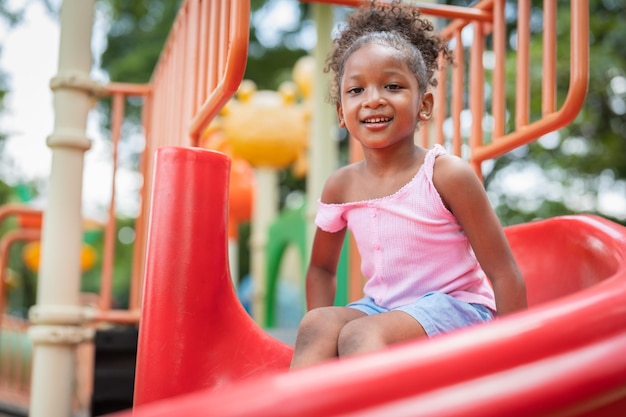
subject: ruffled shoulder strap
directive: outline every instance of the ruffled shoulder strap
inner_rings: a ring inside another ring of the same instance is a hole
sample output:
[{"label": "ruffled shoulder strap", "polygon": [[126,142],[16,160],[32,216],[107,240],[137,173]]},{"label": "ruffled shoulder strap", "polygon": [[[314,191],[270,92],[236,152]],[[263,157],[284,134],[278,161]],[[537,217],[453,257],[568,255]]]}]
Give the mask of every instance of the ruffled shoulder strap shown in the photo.
[{"label": "ruffled shoulder strap", "polygon": [[442,155],[447,154],[447,152],[444,147],[436,143],[433,148],[427,152],[423,164],[423,171],[428,180],[432,181],[434,166],[435,161],[438,156]]},{"label": "ruffled shoulder strap", "polygon": [[318,209],[315,220],[315,224],[323,230],[332,233],[336,232],[346,227],[347,223],[343,215],[347,207],[346,205],[336,204],[327,204],[318,199]]}]

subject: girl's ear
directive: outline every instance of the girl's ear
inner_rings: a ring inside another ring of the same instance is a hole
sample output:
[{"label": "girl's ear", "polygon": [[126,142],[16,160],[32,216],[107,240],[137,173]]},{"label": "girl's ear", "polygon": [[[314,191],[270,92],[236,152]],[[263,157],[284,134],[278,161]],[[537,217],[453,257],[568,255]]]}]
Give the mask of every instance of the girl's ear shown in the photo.
[{"label": "girl's ear", "polygon": [[337,102],[336,107],[337,114],[339,127],[342,128],[346,127],[345,126],[345,122],[344,120],[342,107],[340,102]]},{"label": "girl's ear", "polygon": [[431,92],[427,91],[428,92],[423,93],[418,114],[418,118],[422,121],[427,121],[431,118],[434,105],[434,97]]}]

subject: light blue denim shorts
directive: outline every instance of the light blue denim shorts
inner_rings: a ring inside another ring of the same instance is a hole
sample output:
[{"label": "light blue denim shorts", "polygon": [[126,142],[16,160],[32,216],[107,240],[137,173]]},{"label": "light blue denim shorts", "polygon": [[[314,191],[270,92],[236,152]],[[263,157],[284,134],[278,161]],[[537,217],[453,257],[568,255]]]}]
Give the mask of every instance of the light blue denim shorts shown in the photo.
[{"label": "light blue denim shorts", "polygon": [[372,315],[392,311],[403,311],[417,320],[429,336],[448,332],[452,330],[491,320],[494,316],[493,312],[485,306],[480,304],[472,304],[458,300],[447,294],[439,292],[430,292],[411,304],[390,310],[379,306],[368,296],[347,305],[347,307],[359,310],[368,315]]}]

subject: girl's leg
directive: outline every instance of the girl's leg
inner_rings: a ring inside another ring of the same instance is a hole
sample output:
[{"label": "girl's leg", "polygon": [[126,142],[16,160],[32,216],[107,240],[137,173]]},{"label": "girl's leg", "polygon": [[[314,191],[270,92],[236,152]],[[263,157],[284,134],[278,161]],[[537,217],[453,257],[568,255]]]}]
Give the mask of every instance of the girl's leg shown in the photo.
[{"label": "girl's leg", "polygon": [[417,320],[410,315],[402,311],[392,311],[374,315],[366,316],[353,320],[342,327],[338,339],[338,353],[339,357],[346,356],[378,350],[393,344],[421,337],[427,336],[426,332]]},{"label": "girl's leg", "polygon": [[365,317],[365,313],[352,308],[332,306],[314,309],[306,313],[301,322],[297,334],[291,368],[306,366],[321,362],[338,356],[338,337],[343,327],[348,323],[356,319]]}]

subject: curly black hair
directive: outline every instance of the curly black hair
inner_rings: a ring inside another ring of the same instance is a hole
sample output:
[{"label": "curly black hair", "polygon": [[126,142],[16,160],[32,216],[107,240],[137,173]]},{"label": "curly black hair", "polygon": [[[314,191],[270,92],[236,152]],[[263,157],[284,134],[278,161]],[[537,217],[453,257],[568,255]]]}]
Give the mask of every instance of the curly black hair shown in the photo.
[{"label": "curly black hair", "polygon": [[328,98],[331,103],[336,103],[340,102],[339,87],[347,59],[357,50],[367,44],[376,43],[392,47],[404,53],[406,57],[408,67],[415,73],[420,88],[423,92],[430,86],[437,86],[437,81],[434,76],[439,67],[440,54],[448,63],[452,63],[452,54],[444,41],[434,34],[434,28],[431,22],[421,17],[421,13],[417,7],[401,0],[393,0],[389,3],[371,0],[369,7],[360,7],[347,17],[345,25],[333,41],[333,49],[326,61],[325,71],[334,73]]}]

